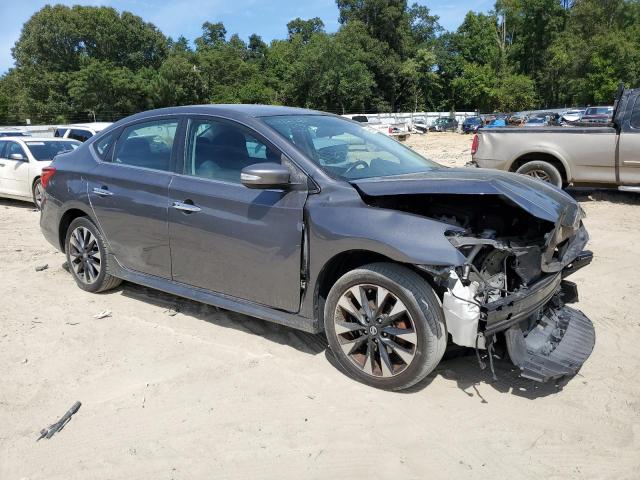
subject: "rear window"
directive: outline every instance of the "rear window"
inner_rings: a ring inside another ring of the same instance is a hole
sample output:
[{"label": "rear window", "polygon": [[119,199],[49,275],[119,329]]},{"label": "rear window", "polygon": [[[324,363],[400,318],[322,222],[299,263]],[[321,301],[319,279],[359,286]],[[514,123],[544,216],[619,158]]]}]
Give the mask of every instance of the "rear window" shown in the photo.
[{"label": "rear window", "polygon": [[87,140],[93,136],[92,132],[88,131],[89,130],[77,129],[71,129],[71,130],[67,138],[73,139],[78,141],[83,142]]},{"label": "rear window", "polygon": [[41,161],[51,161],[56,155],[74,150],[81,144],[77,141],[26,141],[25,143],[36,160]]},{"label": "rear window", "polygon": [[631,126],[636,129],[640,129],[640,97],[639,95],[636,99],[632,113],[631,119],[630,122]]}]

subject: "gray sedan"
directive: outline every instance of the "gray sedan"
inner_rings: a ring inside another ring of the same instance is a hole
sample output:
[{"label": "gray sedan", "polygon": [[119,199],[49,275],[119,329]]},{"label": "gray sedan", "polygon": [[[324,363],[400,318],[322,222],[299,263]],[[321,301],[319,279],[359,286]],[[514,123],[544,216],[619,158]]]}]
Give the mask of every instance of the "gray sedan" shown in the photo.
[{"label": "gray sedan", "polygon": [[183,107],[146,112],[121,120],[70,153],[58,156],[41,176],[45,191],[40,225],[46,238],[66,254],[72,277],[81,289],[96,293],[117,287],[122,279],[310,332],[325,332],[338,363],[355,379],[379,388],[399,390],[417,383],[437,367],[449,342],[473,348],[492,365],[495,345],[504,338],[510,357],[526,377],[541,381],[575,373],[589,356],[594,343],[594,329],[588,318],[566,305],[577,301],[577,286],[564,278],[591,261],[591,253],[583,250],[588,238],[578,204],[563,192],[524,176],[500,172],[443,168],[386,136],[365,129],[355,122],[320,112],[282,107],[238,105]]}]

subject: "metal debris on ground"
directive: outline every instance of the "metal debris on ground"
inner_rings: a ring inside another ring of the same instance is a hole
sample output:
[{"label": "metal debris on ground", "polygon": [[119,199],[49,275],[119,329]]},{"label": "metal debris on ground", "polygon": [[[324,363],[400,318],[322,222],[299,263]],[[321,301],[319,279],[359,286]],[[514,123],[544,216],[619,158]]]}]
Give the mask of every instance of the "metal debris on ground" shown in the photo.
[{"label": "metal debris on ground", "polygon": [[35,269],[36,272],[44,271],[44,270],[48,269],[48,264],[43,264],[45,265],[36,266]]},{"label": "metal debris on ground", "polygon": [[110,310],[104,310],[94,315],[93,318],[97,319],[101,319],[109,317],[112,315]]},{"label": "metal debris on ground", "polygon": [[56,433],[62,430],[66,424],[70,421],[71,417],[77,412],[81,405],[81,401],[76,401],[72,406],[57,422],[51,425],[47,428],[42,429],[40,432],[40,437],[35,441],[38,441],[43,438],[49,439]]}]

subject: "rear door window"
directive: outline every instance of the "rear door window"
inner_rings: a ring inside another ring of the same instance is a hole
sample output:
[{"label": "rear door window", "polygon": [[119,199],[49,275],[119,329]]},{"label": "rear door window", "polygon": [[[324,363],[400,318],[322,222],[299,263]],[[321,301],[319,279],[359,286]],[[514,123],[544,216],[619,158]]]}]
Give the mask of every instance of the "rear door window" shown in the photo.
[{"label": "rear door window", "polygon": [[112,148],[117,136],[115,132],[112,132],[95,141],[93,147],[95,152],[101,160],[105,161],[109,158],[113,148]]},{"label": "rear door window", "polygon": [[164,171],[171,171],[171,161],[178,124],[178,119],[168,119],[135,124],[124,129],[117,143],[113,163]]},{"label": "rear door window", "polygon": [[640,95],[636,98],[632,113],[630,123],[632,128],[636,129],[640,129]]},{"label": "rear door window", "polygon": [[67,138],[68,138],[84,142],[93,136],[93,135],[90,131],[86,130],[78,129],[71,129]]},{"label": "rear door window", "polygon": [[0,158],[6,158],[4,154],[4,150],[6,145],[8,142],[6,141],[0,141]]}]

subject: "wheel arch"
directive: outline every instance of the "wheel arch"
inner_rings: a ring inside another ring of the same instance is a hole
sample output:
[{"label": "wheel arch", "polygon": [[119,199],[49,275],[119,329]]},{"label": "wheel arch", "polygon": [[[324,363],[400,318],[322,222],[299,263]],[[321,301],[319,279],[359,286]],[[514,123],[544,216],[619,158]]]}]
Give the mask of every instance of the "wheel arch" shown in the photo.
[{"label": "wheel arch", "polygon": [[522,154],[516,157],[512,162],[509,168],[509,172],[515,172],[523,165],[531,161],[535,161],[535,160],[548,162],[556,167],[559,171],[562,177],[564,183],[569,183],[572,177],[570,168],[566,161],[562,157],[555,153],[547,152],[541,150]]},{"label": "wheel arch", "polygon": [[65,253],[65,240],[68,229],[70,225],[76,218],[83,217],[87,217],[93,221],[90,214],[85,210],[76,206],[75,206],[68,209],[61,215],[59,223],[58,234],[58,239],[61,251]]},{"label": "wheel arch", "polygon": [[371,250],[357,249],[350,249],[336,254],[327,261],[325,263],[319,273],[315,283],[314,296],[314,309],[320,330],[324,331],[324,307],[325,301],[329,292],[338,279],[348,272],[372,263],[390,263],[404,266],[418,273],[429,285],[433,287],[439,297],[441,297],[440,292],[435,287],[435,283],[432,277],[426,271],[416,268],[414,265],[401,262],[393,259],[383,254]]}]

